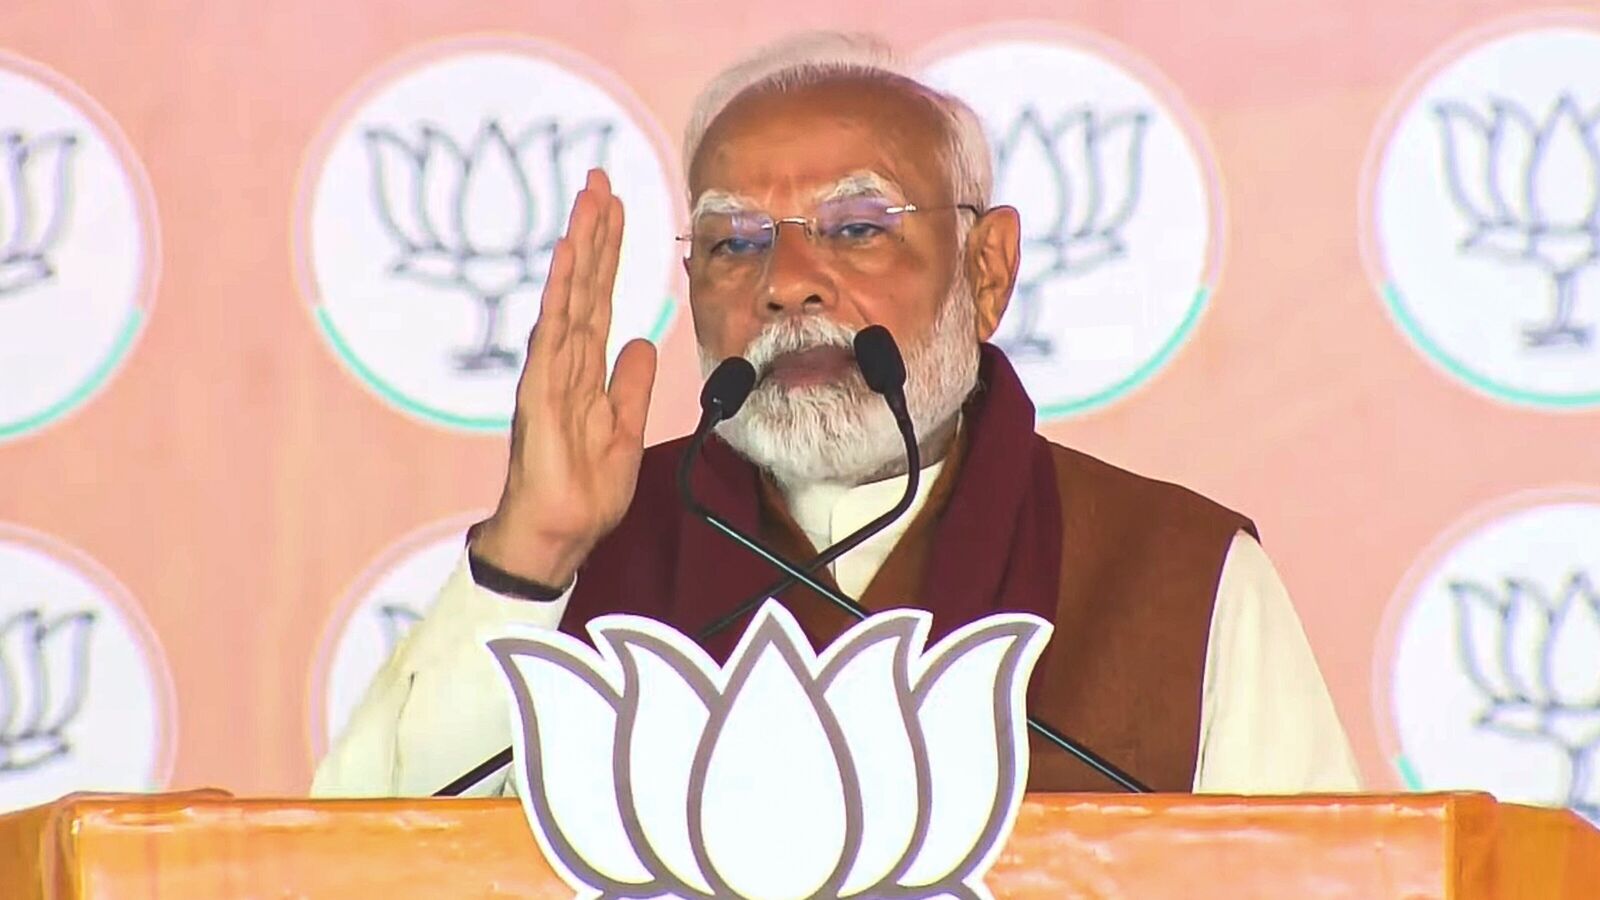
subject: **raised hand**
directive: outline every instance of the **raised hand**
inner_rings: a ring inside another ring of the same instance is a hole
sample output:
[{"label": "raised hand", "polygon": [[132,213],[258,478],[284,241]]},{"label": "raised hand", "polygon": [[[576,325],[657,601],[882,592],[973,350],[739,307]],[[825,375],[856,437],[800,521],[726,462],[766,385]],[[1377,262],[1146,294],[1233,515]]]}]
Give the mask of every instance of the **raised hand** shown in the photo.
[{"label": "raised hand", "polygon": [[623,208],[603,171],[595,169],[576,198],[566,233],[555,246],[537,323],[530,336],[525,364],[518,384],[506,482],[495,514],[476,531],[472,547],[476,557],[512,574],[554,587],[565,587],[595,544],[617,525],[631,502],[639,471],[647,412],[656,369],[655,348],[647,341],[635,339],[623,348],[607,386],[606,348],[623,226]]}]

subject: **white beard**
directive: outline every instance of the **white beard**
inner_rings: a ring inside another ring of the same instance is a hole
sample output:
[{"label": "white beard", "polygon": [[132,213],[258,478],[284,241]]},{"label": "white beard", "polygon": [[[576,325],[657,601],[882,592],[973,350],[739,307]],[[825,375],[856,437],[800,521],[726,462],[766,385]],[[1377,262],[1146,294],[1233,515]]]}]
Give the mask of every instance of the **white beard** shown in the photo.
[{"label": "white beard", "polygon": [[[769,471],[784,487],[825,482],[856,485],[903,466],[904,442],[886,402],[868,388],[858,370],[852,369],[844,379],[832,384],[787,388],[762,378],[736,417],[717,425],[719,435],[739,453]],[[973,299],[964,277],[958,276],[958,283],[945,300],[926,339],[903,350],[907,369],[906,401],[919,440],[952,420],[976,385],[979,358]],[[820,316],[802,314],[781,319],[762,331],[743,354],[763,376],[770,361],[783,354],[821,346],[852,347],[853,330]],[[701,347],[702,374],[708,374],[720,360],[710,359]]]}]

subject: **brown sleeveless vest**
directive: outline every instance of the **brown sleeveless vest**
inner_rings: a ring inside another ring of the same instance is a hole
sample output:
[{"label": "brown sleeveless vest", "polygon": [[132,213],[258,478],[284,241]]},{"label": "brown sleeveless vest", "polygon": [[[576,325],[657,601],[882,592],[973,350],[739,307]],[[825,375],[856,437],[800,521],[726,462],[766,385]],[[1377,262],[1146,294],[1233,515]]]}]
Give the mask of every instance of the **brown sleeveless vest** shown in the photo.
[{"label": "brown sleeveless vest", "polygon": [[[932,640],[994,610],[1029,611],[1053,621],[1056,631],[1029,684],[1029,711],[1158,791],[1189,792],[1196,762],[1202,679],[1212,610],[1221,568],[1235,534],[1255,531],[1249,521],[1183,488],[1135,476],[1034,435],[1032,406],[1004,355],[986,345],[979,375],[983,390],[964,412],[964,429],[930,495],[860,600],[871,610],[916,605],[934,612]],[[648,615],[692,635],[778,579],[771,567],[683,511],[673,485],[683,440],[647,449],[634,500],[624,520],[585,560],[561,629],[586,640],[585,622],[614,611]],[[693,477],[698,497],[712,510],[796,560],[816,555],[771,483],[719,441],[711,441]],[[1036,791],[1109,791],[1116,787],[1059,749],[1033,740],[1028,789]],[[832,641],[853,620],[802,587],[780,595],[818,647]],[[704,643],[713,657],[724,660],[737,640],[738,626]]]},{"label": "brown sleeveless vest", "polygon": [[[1065,447],[1051,445],[1063,516],[1061,570],[1052,639],[1033,674],[1028,711],[1156,790],[1183,793],[1192,790],[1198,744],[1202,679],[1216,589],[1227,550],[1238,531],[1255,534],[1252,523],[1181,487],[1142,478]],[[954,482],[953,473],[959,462],[959,442],[923,507],[859,599],[869,610],[918,605],[932,534]],[[1116,791],[1116,786],[1063,751],[1032,736],[1029,791]],[[794,588],[781,596],[817,646],[825,646],[852,624],[850,616],[803,588]],[[767,483],[763,492],[763,539],[792,558],[807,559],[817,552],[784,508],[778,490]]]}]

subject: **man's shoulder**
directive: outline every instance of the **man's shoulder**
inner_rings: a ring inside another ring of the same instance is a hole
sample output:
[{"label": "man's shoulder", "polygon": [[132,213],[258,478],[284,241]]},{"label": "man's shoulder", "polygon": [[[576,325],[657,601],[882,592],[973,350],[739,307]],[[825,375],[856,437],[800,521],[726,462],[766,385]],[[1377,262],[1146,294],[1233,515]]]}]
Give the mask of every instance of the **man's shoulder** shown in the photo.
[{"label": "man's shoulder", "polygon": [[1255,536],[1255,527],[1249,518],[1191,489],[1178,484],[1142,475],[1112,464],[1086,453],[1046,439],[1061,489],[1064,507],[1077,509],[1101,519],[1114,510],[1134,511],[1136,515],[1124,517],[1126,521],[1178,526],[1206,524],[1232,532],[1244,530]]}]

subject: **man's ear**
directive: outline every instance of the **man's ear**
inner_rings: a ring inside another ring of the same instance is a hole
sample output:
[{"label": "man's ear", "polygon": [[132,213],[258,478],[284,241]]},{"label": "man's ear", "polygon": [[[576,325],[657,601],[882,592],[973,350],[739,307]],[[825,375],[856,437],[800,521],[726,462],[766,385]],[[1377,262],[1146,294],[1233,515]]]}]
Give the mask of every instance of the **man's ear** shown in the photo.
[{"label": "man's ear", "polygon": [[996,206],[980,215],[968,234],[962,265],[972,289],[976,315],[976,336],[979,341],[988,341],[994,334],[1009,303],[1020,263],[1020,219],[1016,209],[1009,206]]}]

